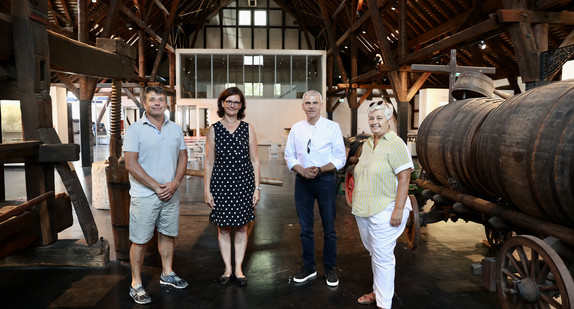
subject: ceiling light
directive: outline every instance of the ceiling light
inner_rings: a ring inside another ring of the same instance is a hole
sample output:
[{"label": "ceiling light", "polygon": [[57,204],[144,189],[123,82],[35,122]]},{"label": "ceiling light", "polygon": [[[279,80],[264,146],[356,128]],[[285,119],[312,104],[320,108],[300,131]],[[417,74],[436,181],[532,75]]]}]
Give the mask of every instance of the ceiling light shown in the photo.
[{"label": "ceiling light", "polygon": [[478,45],[480,49],[484,50],[487,46],[483,40],[481,40]]},{"label": "ceiling light", "polygon": [[95,3],[97,2],[97,0],[93,0],[90,2]]}]

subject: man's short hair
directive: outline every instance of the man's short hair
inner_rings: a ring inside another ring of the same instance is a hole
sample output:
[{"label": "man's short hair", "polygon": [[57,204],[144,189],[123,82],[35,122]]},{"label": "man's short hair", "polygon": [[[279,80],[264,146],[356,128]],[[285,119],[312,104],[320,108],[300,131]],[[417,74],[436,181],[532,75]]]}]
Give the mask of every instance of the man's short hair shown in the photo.
[{"label": "man's short hair", "polygon": [[158,94],[163,95],[167,97],[167,95],[163,87],[159,86],[149,86],[145,88],[145,95],[149,94],[148,93],[153,91],[154,92]]},{"label": "man's short hair", "polygon": [[[304,100],[304,97],[308,95],[309,96],[318,96],[321,103],[323,102],[323,100],[322,96],[320,92],[316,90],[309,90],[305,92],[302,97],[302,100]],[[303,102],[304,104],[304,101]]]}]

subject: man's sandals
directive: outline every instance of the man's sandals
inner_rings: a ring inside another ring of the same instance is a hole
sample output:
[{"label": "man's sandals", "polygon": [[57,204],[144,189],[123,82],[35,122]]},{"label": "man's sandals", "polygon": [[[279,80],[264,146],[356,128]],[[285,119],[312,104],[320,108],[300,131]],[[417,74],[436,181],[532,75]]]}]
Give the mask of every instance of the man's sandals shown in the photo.
[{"label": "man's sandals", "polygon": [[370,292],[372,293],[362,295],[358,300],[357,300],[359,304],[363,304],[366,305],[374,303],[376,299],[375,296],[374,292]]}]

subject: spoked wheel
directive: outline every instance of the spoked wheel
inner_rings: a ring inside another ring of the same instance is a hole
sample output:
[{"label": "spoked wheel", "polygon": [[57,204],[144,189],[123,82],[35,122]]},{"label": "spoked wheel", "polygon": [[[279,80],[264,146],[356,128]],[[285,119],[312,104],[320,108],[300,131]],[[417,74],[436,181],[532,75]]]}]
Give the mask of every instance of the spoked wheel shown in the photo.
[{"label": "spoked wheel", "polygon": [[346,200],[348,207],[352,207],[352,198],[354,187],[354,171],[355,165],[352,165],[347,168],[345,176],[345,194]]},{"label": "spoked wheel", "polygon": [[485,234],[487,241],[490,246],[491,249],[496,250],[500,248],[506,241],[512,237],[512,231],[504,232],[500,232],[487,225],[484,226],[485,230]]},{"label": "spoked wheel", "polygon": [[497,260],[496,281],[499,298],[504,307],[508,309],[521,308],[559,308],[566,309],[571,307],[574,303],[574,282],[566,266],[558,254],[548,245],[538,238],[528,235],[520,235],[510,239],[502,247]]},{"label": "spoked wheel", "polygon": [[406,233],[408,246],[410,250],[417,248],[419,244],[420,232],[420,224],[419,207],[416,199],[414,195],[409,195],[413,210],[410,212],[407,224],[405,229]]}]

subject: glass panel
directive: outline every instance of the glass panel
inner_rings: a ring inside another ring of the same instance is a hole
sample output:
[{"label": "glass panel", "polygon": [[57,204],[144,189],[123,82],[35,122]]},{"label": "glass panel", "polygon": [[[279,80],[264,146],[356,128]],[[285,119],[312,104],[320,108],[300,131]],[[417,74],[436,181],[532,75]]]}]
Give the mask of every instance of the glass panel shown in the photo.
[{"label": "glass panel", "polygon": [[227,55],[213,55],[213,69],[214,97],[217,96],[225,89],[228,82],[228,66]]},{"label": "glass panel", "polygon": [[[219,49],[220,47],[220,30],[219,28],[209,27],[211,28],[206,28],[206,33],[207,37],[206,44],[206,48],[211,49]],[[203,37],[199,38],[198,37],[198,41],[203,41]]]},{"label": "glass panel", "polygon": [[267,28],[255,28],[254,31],[254,49],[267,49]]},{"label": "glass panel", "polygon": [[251,11],[245,10],[239,10],[239,25],[247,26],[251,25]]},{"label": "glass panel", "polygon": [[277,55],[276,76],[277,79],[276,82],[279,86],[275,86],[280,89],[279,93],[275,93],[275,98],[286,99],[295,99],[295,92],[292,91],[291,82],[291,71],[290,73],[291,65],[291,55]]},{"label": "glass panel", "polygon": [[261,80],[263,87],[263,97],[268,98],[274,98],[274,93],[275,71],[274,69],[275,65],[275,55],[263,55],[263,63],[261,73]]},{"label": "glass panel", "polygon": [[256,55],[248,55],[244,57],[245,79],[245,90],[244,95],[247,97],[253,97],[262,96],[262,85],[260,82],[260,71],[262,63],[262,56]]},{"label": "glass panel", "polygon": [[20,105],[20,101],[14,100],[1,100],[1,112],[2,134],[2,143],[12,143],[19,142],[23,141],[22,120]]},{"label": "glass panel", "polygon": [[180,88],[182,98],[195,98],[195,55],[181,55],[181,59],[180,84],[181,90]]},{"label": "glass panel", "polygon": [[243,55],[229,55],[229,79],[228,83],[231,85],[235,85],[241,89],[244,90],[243,71],[243,64],[244,62]]},{"label": "glass panel", "polygon": [[308,83],[307,90],[312,90],[312,89],[316,90],[320,92],[322,91],[322,82],[323,80],[321,67],[322,63],[322,56],[318,55],[312,55],[308,57]]},{"label": "glass panel", "polygon": [[251,28],[239,28],[239,44],[238,49],[252,49],[251,44]]},{"label": "glass panel", "polygon": [[237,33],[236,28],[232,28],[228,27],[229,28],[223,28],[224,37],[223,40],[223,49],[235,49],[236,47],[236,39]]},{"label": "glass panel", "polygon": [[212,98],[211,72],[211,53],[206,55],[197,55],[197,98]]},{"label": "glass panel", "polygon": [[263,11],[257,10],[258,11],[254,11],[254,25],[257,26],[266,26],[267,24],[267,11]]},{"label": "glass panel", "polygon": [[285,49],[299,49],[299,43],[298,45],[299,39],[299,31],[296,29],[285,29]]},{"label": "glass panel", "polygon": [[269,36],[269,48],[272,49],[282,49],[282,30],[280,29],[274,29],[270,28],[269,31],[270,31]]},{"label": "glass panel", "polygon": [[303,93],[307,90],[307,81],[306,60],[306,56],[292,55],[292,69],[293,79],[292,81],[294,90],[296,93],[296,98],[302,98]]},{"label": "glass panel", "polygon": [[282,11],[280,10],[270,10],[269,13],[269,25],[272,26],[281,26],[282,24]]},{"label": "glass panel", "polygon": [[[237,19],[236,12],[238,12],[234,9],[223,9],[223,25],[226,26],[233,26],[237,25],[237,22],[236,17]],[[217,17],[219,15],[218,13]]]}]

